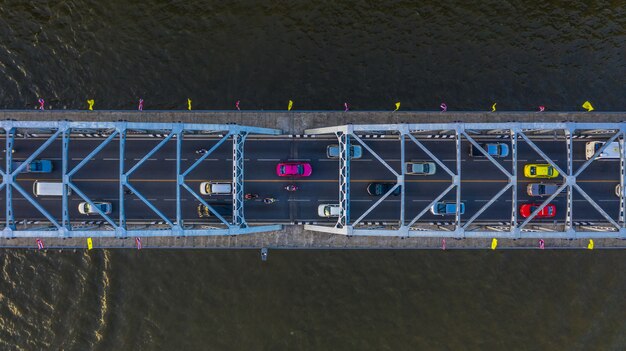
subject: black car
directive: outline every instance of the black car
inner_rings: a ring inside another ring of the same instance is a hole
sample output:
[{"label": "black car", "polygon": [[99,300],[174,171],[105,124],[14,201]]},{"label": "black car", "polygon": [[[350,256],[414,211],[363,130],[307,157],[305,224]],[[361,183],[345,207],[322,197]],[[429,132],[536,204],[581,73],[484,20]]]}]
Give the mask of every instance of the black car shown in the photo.
[{"label": "black car", "polygon": [[[375,196],[379,196],[383,195],[396,185],[396,183],[382,183],[376,182],[374,183],[370,183],[367,188],[367,191],[369,195]],[[401,194],[401,186],[399,186],[390,194],[396,196]]]}]

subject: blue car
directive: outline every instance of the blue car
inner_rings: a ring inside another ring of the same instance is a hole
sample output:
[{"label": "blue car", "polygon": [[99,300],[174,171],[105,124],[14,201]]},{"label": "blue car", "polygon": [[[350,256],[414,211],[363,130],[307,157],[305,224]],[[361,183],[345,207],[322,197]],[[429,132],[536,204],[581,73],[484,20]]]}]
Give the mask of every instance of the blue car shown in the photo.
[{"label": "blue car", "polygon": [[[23,173],[51,173],[53,168],[51,160],[34,160],[27,165],[23,171]],[[13,162],[13,169],[15,169],[24,163],[22,162]]]},{"label": "blue car", "polygon": [[[501,158],[509,156],[509,146],[504,143],[485,143],[480,145],[490,156],[496,158]],[[469,154],[472,157],[485,157],[483,153],[471,143]]]},{"label": "blue car", "polygon": [[[456,202],[438,202],[430,208],[430,212],[435,215],[455,215],[457,206],[456,207]],[[462,201],[460,204],[460,214],[464,214],[465,209],[465,205]]]}]

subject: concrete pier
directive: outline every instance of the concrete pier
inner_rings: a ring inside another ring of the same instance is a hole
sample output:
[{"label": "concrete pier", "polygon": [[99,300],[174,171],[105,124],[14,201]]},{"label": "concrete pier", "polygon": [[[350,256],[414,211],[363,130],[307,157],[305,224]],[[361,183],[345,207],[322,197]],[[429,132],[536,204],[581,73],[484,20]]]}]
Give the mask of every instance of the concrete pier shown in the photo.
[{"label": "concrete pier", "polygon": [[[141,122],[227,123],[281,129],[287,134],[302,135],[305,129],[346,124],[380,124],[466,122],[561,122],[565,121],[588,122],[618,122],[626,120],[626,112],[462,112],[366,111],[303,111],[149,111],[84,111],[50,110],[41,111],[5,110],[0,112],[0,118],[16,120],[126,121]],[[143,248],[226,249],[230,248],[317,249],[442,249],[442,238],[353,237],[305,231],[302,226],[288,226],[282,231],[239,236],[193,237],[168,237],[142,238]],[[491,239],[446,239],[446,249],[491,249]],[[545,239],[545,249],[586,249],[589,240]],[[125,239],[107,238],[93,238],[94,248],[135,248],[135,241],[133,237]],[[46,248],[87,248],[86,240],[77,238],[49,238],[44,240]],[[538,239],[520,239],[516,240],[498,239],[498,249],[538,249]],[[12,239],[0,238],[0,247],[25,248],[37,249],[35,239]],[[612,239],[598,239],[593,241],[595,249],[610,248],[626,248],[626,240]]]}]

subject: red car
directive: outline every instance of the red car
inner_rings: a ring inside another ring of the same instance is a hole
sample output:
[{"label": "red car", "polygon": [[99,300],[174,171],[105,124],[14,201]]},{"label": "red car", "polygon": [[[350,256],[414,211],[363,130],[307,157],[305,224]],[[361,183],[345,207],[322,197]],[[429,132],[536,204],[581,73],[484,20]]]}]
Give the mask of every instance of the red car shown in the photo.
[{"label": "red car", "polygon": [[284,177],[288,177],[292,176],[297,177],[309,177],[312,173],[312,168],[309,163],[301,162],[287,162],[285,163],[281,163],[277,164],[276,168],[276,172],[278,176]]},{"label": "red car", "polygon": [[[551,218],[555,217],[556,213],[556,206],[553,204],[548,204],[533,218]],[[524,204],[520,206],[520,215],[524,218],[528,218],[541,204],[537,203],[533,203],[529,204]]]}]

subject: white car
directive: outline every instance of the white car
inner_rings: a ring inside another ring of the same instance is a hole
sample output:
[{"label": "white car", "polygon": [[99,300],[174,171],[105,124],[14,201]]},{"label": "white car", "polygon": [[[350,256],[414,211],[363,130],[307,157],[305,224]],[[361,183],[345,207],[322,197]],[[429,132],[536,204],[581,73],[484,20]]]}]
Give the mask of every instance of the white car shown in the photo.
[{"label": "white car", "polygon": [[318,206],[318,215],[321,217],[327,217],[325,218],[334,217],[339,217],[341,213],[339,204],[322,204]]},{"label": "white car", "polygon": [[[85,202],[81,202],[78,206],[78,210],[80,214],[89,215],[98,214],[98,213],[89,203]],[[98,207],[103,213],[109,215],[112,211],[112,204],[109,202],[94,202],[94,205]]]}]

